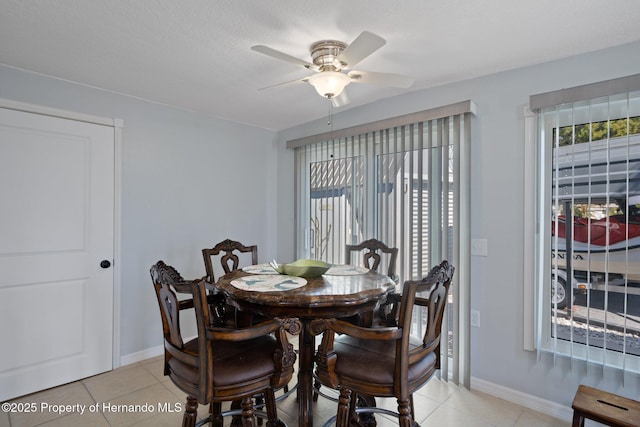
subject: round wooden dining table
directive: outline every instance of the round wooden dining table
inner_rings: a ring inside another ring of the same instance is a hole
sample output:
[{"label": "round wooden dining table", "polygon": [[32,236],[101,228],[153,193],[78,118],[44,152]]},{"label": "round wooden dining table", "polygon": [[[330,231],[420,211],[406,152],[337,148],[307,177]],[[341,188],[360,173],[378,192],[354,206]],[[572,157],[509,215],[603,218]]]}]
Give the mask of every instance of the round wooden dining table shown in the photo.
[{"label": "round wooden dining table", "polygon": [[[313,373],[315,338],[308,331],[309,322],[319,318],[337,318],[362,315],[365,323],[367,316],[372,314],[377,303],[383,301],[387,294],[396,290],[396,284],[389,277],[366,270],[362,271],[346,268],[337,268],[335,274],[325,274],[321,277],[304,279],[288,276],[253,274],[243,270],[237,270],[223,276],[214,285],[226,295],[228,303],[240,310],[272,317],[297,317],[304,324],[299,337],[299,361],[298,384],[299,426],[313,426]],[[259,284],[269,282],[269,277],[274,279],[269,283],[276,284],[272,290]]]}]

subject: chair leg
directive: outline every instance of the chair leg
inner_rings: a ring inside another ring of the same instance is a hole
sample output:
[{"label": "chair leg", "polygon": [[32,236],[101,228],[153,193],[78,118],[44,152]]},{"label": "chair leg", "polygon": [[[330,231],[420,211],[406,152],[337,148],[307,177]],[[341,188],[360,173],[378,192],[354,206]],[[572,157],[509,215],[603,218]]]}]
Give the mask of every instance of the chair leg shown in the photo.
[{"label": "chair leg", "polygon": [[242,427],[254,427],[255,422],[255,411],[253,403],[253,398],[251,396],[243,398],[241,405],[242,407]]},{"label": "chair leg", "polygon": [[183,420],[182,427],[195,427],[197,416],[198,400],[191,396],[187,396],[186,406],[185,408],[185,412],[183,416]]},{"label": "chair leg", "polygon": [[356,409],[360,400],[360,395],[351,391],[350,400],[348,403],[348,419],[349,425],[354,426],[359,426],[359,417],[356,412]]},{"label": "chair leg", "polygon": [[270,389],[265,390],[264,394],[265,406],[267,414],[267,420],[266,427],[277,427],[283,425],[278,418],[277,409],[274,390],[270,388]]},{"label": "chair leg", "polygon": [[414,403],[413,394],[410,394],[409,399],[410,402],[411,416],[415,423],[415,408]]},{"label": "chair leg", "polygon": [[[242,419],[241,415],[232,415],[231,427],[240,427],[242,424]],[[237,400],[233,400],[231,404],[230,409],[232,410],[236,410],[241,408],[241,402]]]},{"label": "chair leg", "polygon": [[222,415],[222,406],[221,402],[212,402],[210,405],[210,415],[211,419],[212,427],[223,427],[223,423],[224,423]]},{"label": "chair leg", "polygon": [[[361,413],[358,417],[354,412],[353,415],[354,419],[360,426],[365,427],[376,427],[377,423],[374,413]],[[376,408],[376,402],[375,397],[371,396],[363,395],[358,395],[356,400],[352,395],[352,401],[356,402],[356,407],[365,408]]]},{"label": "chair leg", "polygon": [[313,402],[317,402],[318,401],[319,393],[318,393],[321,387],[321,384],[318,379],[315,379],[314,383],[313,398],[312,396]]},{"label": "chair leg", "polygon": [[573,418],[572,427],[584,427],[585,421],[584,417],[583,417],[576,411],[574,411]]},{"label": "chair leg", "polygon": [[341,388],[339,397],[338,402],[338,408],[336,420],[336,427],[349,427],[349,422],[350,410],[351,390],[346,388]]},{"label": "chair leg", "polygon": [[[264,404],[265,404],[265,399],[266,401],[264,394],[259,394],[255,396],[255,406],[259,407]],[[258,426],[262,426],[263,425],[263,421],[262,418],[258,417],[257,420],[257,424]]]},{"label": "chair leg", "polygon": [[399,427],[413,427],[413,418],[411,414],[410,401],[409,399],[398,399]]}]

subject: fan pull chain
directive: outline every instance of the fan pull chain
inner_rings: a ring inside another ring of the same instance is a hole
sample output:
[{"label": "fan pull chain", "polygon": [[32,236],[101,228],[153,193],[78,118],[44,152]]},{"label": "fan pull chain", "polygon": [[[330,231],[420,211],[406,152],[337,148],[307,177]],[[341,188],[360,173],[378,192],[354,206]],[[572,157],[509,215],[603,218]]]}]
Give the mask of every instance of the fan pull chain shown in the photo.
[{"label": "fan pull chain", "polygon": [[327,125],[330,126],[331,138],[329,139],[333,139],[333,103],[331,99],[332,98],[328,98],[329,103],[329,107],[328,120]]}]

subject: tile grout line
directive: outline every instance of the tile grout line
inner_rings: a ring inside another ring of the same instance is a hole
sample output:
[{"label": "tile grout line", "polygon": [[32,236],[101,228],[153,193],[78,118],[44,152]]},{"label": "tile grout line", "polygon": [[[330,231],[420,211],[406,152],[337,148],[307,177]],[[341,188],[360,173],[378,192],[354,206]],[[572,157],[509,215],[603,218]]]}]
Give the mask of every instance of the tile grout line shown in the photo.
[{"label": "tile grout line", "polygon": [[[82,385],[95,404],[98,404],[97,400],[93,395],[89,389],[84,381],[85,380],[80,380],[82,384]],[[101,409],[100,412],[99,410],[100,415],[109,426],[112,427],[111,423],[109,421],[104,415],[104,414]],[[105,374],[107,374],[114,371],[112,370],[113,371],[109,371]]]}]

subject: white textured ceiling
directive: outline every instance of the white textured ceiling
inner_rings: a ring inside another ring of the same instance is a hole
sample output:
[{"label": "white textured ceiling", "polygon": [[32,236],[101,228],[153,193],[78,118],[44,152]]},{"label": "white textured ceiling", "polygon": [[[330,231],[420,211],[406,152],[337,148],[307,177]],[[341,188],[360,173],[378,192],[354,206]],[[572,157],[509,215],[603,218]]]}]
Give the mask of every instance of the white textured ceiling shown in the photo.
[{"label": "white textured ceiling", "polygon": [[264,128],[280,130],[326,116],[328,104],[306,83],[259,90],[264,87],[304,77],[311,73],[303,68],[262,55],[249,49],[252,45],[263,44],[310,62],[309,46],[317,40],[334,39],[349,43],[365,30],[378,34],[387,40],[387,44],[355,67],[359,70],[404,74],[416,78],[410,89],[394,89],[362,84],[351,84],[346,89],[350,104],[341,108],[346,109],[405,92],[462,80],[640,40],[640,0],[540,0],[534,1],[500,0],[192,0],[0,0],[0,63],[92,86]]}]

